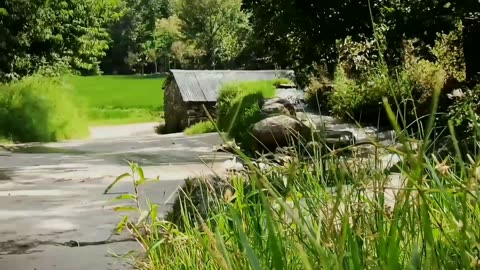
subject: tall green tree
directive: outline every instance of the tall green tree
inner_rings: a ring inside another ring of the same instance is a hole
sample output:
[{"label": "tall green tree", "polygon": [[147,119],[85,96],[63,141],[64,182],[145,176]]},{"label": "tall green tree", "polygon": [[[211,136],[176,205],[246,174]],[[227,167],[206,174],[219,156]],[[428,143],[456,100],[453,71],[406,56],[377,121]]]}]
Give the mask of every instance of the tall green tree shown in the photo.
[{"label": "tall green tree", "polygon": [[99,61],[105,54],[109,42],[108,25],[117,18],[120,4],[120,0],[63,0],[59,1],[43,0],[5,0],[0,13],[0,64],[0,75],[5,80],[18,76],[22,76],[35,71],[42,65],[52,65],[61,62],[82,73],[99,73]]},{"label": "tall green tree", "polygon": [[[328,65],[331,72],[335,71],[335,62],[337,58],[336,45],[336,40],[349,35],[356,37],[362,34],[371,34],[372,30],[368,1],[356,0],[335,1],[331,0],[327,1],[272,0],[244,0],[244,8],[253,14],[252,21],[256,40],[263,41],[257,45],[266,57],[270,57],[274,63],[282,67],[288,67],[296,69],[298,75],[303,74],[305,70],[320,62]],[[305,81],[300,78],[300,82]]]},{"label": "tall green tree", "polygon": [[193,43],[196,49],[203,52],[203,61],[205,65],[210,68],[214,68],[218,65],[225,65],[239,55],[246,46],[248,34],[250,34],[251,28],[249,21],[250,14],[242,10],[242,0],[197,0],[193,1],[187,0],[175,0],[174,5],[177,16],[182,20],[182,31],[186,39]]},{"label": "tall green tree", "polygon": [[[171,15],[170,0],[123,0],[125,8],[120,19],[111,27],[110,32],[112,40],[111,47],[107,56],[103,60],[102,66],[108,73],[113,72],[127,73],[132,71],[132,69],[138,69],[139,65],[144,65],[148,62],[153,62],[152,56],[152,51],[157,20],[161,18],[167,18]],[[131,61],[136,58],[139,61]]]},{"label": "tall green tree", "polygon": [[181,32],[181,27],[182,21],[175,15],[168,18],[164,18],[157,20],[156,28],[155,30],[154,39],[155,53],[158,59],[162,58],[164,59],[163,63],[165,64],[165,70],[170,69],[170,60],[174,55],[172,47],[174,43],[183,39],[183,36]]}]

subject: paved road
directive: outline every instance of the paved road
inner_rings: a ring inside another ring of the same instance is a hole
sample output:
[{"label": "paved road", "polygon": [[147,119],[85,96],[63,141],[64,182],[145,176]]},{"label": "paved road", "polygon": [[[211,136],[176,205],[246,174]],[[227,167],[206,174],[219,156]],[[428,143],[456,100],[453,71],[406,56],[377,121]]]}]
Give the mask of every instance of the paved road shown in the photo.
[{"label": "paved road", "polygon": [[143,166],[147,177],[160,177],[160,182],[146,186],[141,190],[142,194],[160,205],[166,211],[170,205],[167,200],[178,188],[188,176],[203,175],[222,170],[223,161],[229,156],[211,152],[213,145],[220,143],[220,138],[216,135],[203,135],[190,138],[180,134],[158,136],[153,133],[151,124],[144,124],[109,128],[97,128],[92,131],[93,139],[73,142],[34,145],[18,147],[12,151],[0,151],[0,270],[50,270],[54,269],[71,270],[82,270],[127,269],[131,268],[123,261],[115,258],[109,252],[122,254],[139,247],[135,242],[121,242],[129,236],[123,235],[112,238],[119,241],[112,244],[71,248],[46,244],[52,242],[61,243],[72,240],[86,242],[106,240],[121,217],[112,210],[113,204],[109,201],[119,194],[133,191],[131,182],[125,181],[113,189],[109,195],[102,195],[104,188],[119,175],[130,170],[125,160],[134,161]]}]

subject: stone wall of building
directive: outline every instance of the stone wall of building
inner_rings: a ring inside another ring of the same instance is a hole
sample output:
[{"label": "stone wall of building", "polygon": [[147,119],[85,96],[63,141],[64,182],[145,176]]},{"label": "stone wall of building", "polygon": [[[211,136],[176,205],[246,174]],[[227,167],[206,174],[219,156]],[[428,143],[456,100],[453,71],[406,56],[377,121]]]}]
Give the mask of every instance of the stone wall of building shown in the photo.
[{"label": "stone wall of building", "polygon": [[215,102],[204,102],[206,103],[198,102],[189,102],[191,103],[187,103],[187,116],[182,125],[183,126],[187,127],[202,121],[209,121],[209,118],[208,113],[214,120],[216,117],[216,111]]},{"label": "stone wall of building", "polygon": [[183,131],[182,123],[186,117],[188,108],[182,97],[177,85],[173,79],[169,79],[169,80],[166,84],[164,95],[164,102],[165,132],[170,133],[178,132]]}]

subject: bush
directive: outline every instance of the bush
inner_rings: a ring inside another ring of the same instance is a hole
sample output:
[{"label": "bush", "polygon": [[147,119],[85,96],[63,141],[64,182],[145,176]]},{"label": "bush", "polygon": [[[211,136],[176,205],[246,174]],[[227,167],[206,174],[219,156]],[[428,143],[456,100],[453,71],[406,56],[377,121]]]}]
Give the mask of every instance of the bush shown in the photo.
[{"label": "bush", "polygon": [[231,107],[226,117],[231,124],[228,129],[226,129],[229,137],[235,139],[235,141],[241,144],[246,149],[252,145],[253,139],[249,132],[252,125],[264,119],[261,109],[264,101],[264,96],[260,93],[249,93],[251,94],[241,95],[234,99]]},{"label": "bush", "polygon": [[246,82],[227,84],[221,89],[217,103],[218,126],[221,131],[227,132],[228,136],[234,139],[244,147],[248,148],[252,141],[252,137],[249,133],[250,126],[263,119],[261,108],[263,104],[264,98],[270,98],[275,96],[275,84],[283,80],[267,81]]},{"label": "bush", "polygon": [[206,121],[204,122],[200,122],[196,124],[185,129],[184,133],[187,135],[195,135],[200,134],[211,133],[216,131],[216,128],[214,123],[210,121]]},{"label": "bush", "polygon": [[258,81],[250,81],[233,83],[225,84],[220,91],[216,106],[217,106],[218,127],[223,131],[228,130],[232,122],[232,119],[228,117],[229,112],[231,109],[234,100],[238,97],[242,95],[246,95],[254,93],[259,93],[265,98],[271,98],[275,96],[276,90],[276,86],[285,83],[292,83],[290,80],[281,78],[276,80]]},{"label": "bush", "polygon": [[470,90],[466,90],[458,89],[448,96],[455,102],[448,108],[447,119],[452,120],[452,123],[461,137],[466,137],[470,136],[475,135],[476,130],[480,125],[480,84],[474,88]]},{"label": "bush", "polygon": [[432,51],[441,67],[445,70],[449,77],[454,78],[458,81],[463,81],[466,79],[465,64],[465,60],[463,50],[463,29],[462,23],[463,22],[459,21],[456,26],[454,30],[448,33],[439,33],[435,45],[432,49]]},{"label": "bush", "polygon": [[329,113],[331,109],[328,102],[333,91],[333,81],[329,77],[327,73],[325,68],[320,65],[317,65],[314,72],[308,76],[308,84],[306,88],[306,100],[309,107],[317,110],[323,113]]},{"label": "bush", "polygon": [[238,84],[225,84],[220,91],[216,106],[217,108],[217,118],[218,118],[217,122],[219,129],[224,131],[228,129],[230,125],[230,120],[227,116],[232,104],[233,100],[237,97],[242,94],[242,87]]},{"label": "bush", "polygon": [[344,63],[339,65],[334,83],[334,90],[329,99],[329,106],[334,114],[343,118],[348,118],[369,123],[376,124],[380,114],[381,125],[389,125],[389,121],[383,111],[382,101],[385,96],[397,113],[398,119],[402,124],[407,125],[430,112],[430,104],[434,91],[443,89],[447,81],[447,73],[439,62],[432,62],[418,57],[414,55],[413,41],[406,41],[406,45],[404,66],[393,71],[381,63],[377,62],[368,69],[361,69],[360,73],[357,68],[354,76],[350,75],[351,67],[346,71]]},{"label": "bush", "polygon": [[0,136],[11,138],[15,141],[22,142],[42,141],[40,142],[55,141],[83,137],[88,135],[88,128],[86,119],[81,106],[69,88],[59,80],[55,78],[48,78],[37,75],[33,76],[27,77],[17,82],[0,86]]},{"label": "bush", "polygon": [[330,98],[329,105],[332,109],[333,114],[346,119],[352,119],[359,121],[376,124],[380,113],[382,124],[389,124],[385,114],[380,112],[383,110],[382,101],[384,97],[388,98],[390,104],[394,104],[403,97],[409,97],[409,88],[408,81],[400,74],[395,78],[389,75],[388,70],[385,66],[380,65],[372,69],[360,79],[349,79],[342,67],[338,69],[335,80],[335,89]]}]

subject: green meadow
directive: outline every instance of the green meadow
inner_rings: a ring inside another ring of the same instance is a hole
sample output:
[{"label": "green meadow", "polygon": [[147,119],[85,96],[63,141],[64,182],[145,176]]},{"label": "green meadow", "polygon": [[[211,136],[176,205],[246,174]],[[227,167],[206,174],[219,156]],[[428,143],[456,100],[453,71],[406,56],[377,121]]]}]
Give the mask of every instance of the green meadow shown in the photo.
[{"label": "green meadow", "polygon": [[162,76],[118,75],[105,75],[103,76],[72,76],[66,77],[66,82],[74,88],[80,98],[87,105],[88,111],[88,117],[90,125],[98,125],[123,124],[157,121],[162,117],[163,109],[164,99],[162,87],[166,77]]}]

